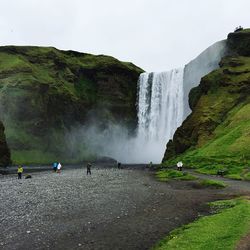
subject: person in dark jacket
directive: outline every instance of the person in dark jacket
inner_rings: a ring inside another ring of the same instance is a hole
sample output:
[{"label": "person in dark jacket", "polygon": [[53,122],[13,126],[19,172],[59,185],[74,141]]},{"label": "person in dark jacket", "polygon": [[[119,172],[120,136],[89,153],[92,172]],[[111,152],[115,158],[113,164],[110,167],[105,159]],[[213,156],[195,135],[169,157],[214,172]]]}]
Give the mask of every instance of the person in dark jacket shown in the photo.
[{"label": "person in dark jacket", "polygon": [[88,163],[87,166],[87,175],[90,174],[91,176],[91,165],[92,167],[91,163]]}]

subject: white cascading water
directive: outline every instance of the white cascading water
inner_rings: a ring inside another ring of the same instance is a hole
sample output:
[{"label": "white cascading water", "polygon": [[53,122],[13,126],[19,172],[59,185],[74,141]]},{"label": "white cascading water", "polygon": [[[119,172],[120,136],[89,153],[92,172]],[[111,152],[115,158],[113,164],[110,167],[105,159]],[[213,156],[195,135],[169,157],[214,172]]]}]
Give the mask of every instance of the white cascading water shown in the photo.
[{"label": "white cascading water", "polygon": [[178,126],[180,126],[183,120],[183,112],[184,108],[183,97],[183,78],[184,68],[174,69],[170,71],[158,73],[145,73],[141,74],[138,83],[139,87],[138,100],[138,129],[137,140],[142,145],[142,149],[144,152],[144,158],[145,162],[151,161],[155,162],[159,162],[164,153],[166,142],[171,139]]}]

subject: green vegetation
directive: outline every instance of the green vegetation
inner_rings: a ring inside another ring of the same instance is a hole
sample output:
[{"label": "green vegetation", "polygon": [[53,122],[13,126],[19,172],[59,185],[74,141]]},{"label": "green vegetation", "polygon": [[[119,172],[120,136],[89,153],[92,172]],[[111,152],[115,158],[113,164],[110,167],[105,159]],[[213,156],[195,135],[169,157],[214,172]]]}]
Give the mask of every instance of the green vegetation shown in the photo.
[{"label": "green vegetation", "polygon": [[250,172],[249,172],[245,174],[244,177],[245,180],[250,180]]},{"label": "green vegetation", "polygon": [[94,109],[95,121],[101,129],[110,121],[117,121],[132,130],[136,125],[136,96],[138,75],[144,71],[130,63],[120,61],[112,57],[101,55],[97,56],[73,51],[61,51],[51,47],[44,47],[6,46],[0,48],[0,111],[1,118],[6,128],[6,138],[11,151],[13,151],[12,159],[14,163],[46,163],[60,159],[67,162],[78,161],[94,157],[87,150],[83,139],[79,142],[72,152],[72,139],[69,135],[74,134],[74,129],[80,127],[88,122],[88,118]]},{"label": "green vegetation", "polygon": [[50,164],[56,160],[54,159],[60,159],[60,162],[69,164],[76,164],[81,162],[85,159],[87,159],[93,161],[96,159],[96,156],[91,154],[86,151],[82,151],[78,158],[77,156],[73,158],[72,158],[67,155],[63,156],[61,155],[57,155],[54,153],[44,152],[37,150],[19,150],[17,151],[13,150],[12,153],[12,158],[16,160],[13,161],[14,166],[15,165],[21,164],[28,165],[36,164],[39,165],[43,164],[48,165],[52,165]]},{"label": "green vegetation", "polygon": [[226,177],[231,179],[238,180],[246,180],[248,179],[244,177],[246,176],[243,177],[239,174],[229,174],[227,175],[226,176]]},{"label": "green vegetation", "polygon": [[[247,54],[250,47],[243,46],[240,39],[236,39],[242,32],[232,33],[229,39],[230,47],[234,52],[233,56],[223,58],[220,64],[220,68],[214,71],[202,78],[201,83],[198,87],[193,89],[190,94],[190,102],[193,112],[183,123],[181,127],[177,129],[173,140],[168,143],[164,159],[164,166],[170,166],[181,160],[185,165],[196,169],[201,173],[214,174],[223,169],[227,170],[226,177],[247,180],[249,180],[250,164],[250,100],[249,96],[250,76],[250,55]],[[250,32],[244,30],[244,45],[250,45]],[[244,53],[240,54],[242,47],[244,47]]]},{"label": "green vegetation", "polygon": [[156,175],[159,180],[161,181],[178,180],[193,180],[197,179],[196,177],[186,172],[174,170],[169,169],[171,170],[163,170],[157,171]]},{"label": "green vegetation", "polygon": [[34,150],[21,150],[15,151],[16,150],[12,151],[12,158],[15,159],[13,162],[14,165],[23,164],[27,165],[32,164],[50,164],[55,161],[53,160],[57,157],[51,153],[51,154],[48,152],[43,153],[42,151]]},{"label": "green vegetation", "polygon": [[206,187],[219,188],[217,189],[221,188],[225,188],[227,186],[224,182],[220,181],[213,180],[207,179],[203,179],[205,180],[200,180],[199,183],[201,186]]},{"label": "green vegetation", "polygon": [[173,231],[155,247],[152,249],[157,250],[169,250],[173,249],[184,250],[198,250],[205,249],[214,250],[218,249],[229,250],[235,249],[237,242],[250,231],[250,204],[249,200],[243,199],[236,199],[234,200],[218,201],[210,204],[211,208],[215,214],[213,215],[203,217],[194,222]]}]

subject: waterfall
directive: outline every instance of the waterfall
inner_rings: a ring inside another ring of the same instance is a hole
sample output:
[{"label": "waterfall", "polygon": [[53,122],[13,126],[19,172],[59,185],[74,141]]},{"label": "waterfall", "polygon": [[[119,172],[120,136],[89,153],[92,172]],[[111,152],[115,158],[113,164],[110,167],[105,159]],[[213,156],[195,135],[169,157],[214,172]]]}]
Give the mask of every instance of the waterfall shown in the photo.
[{"label": "waterfall", "polygon": [[130,157],[135,162],[147,162],[152,161],[156,163],[160,163],[164,154],[166,145],[169,140],[173,138],[174,133],[191,111],[189,107],[188,98],[189,93],[192,88],[198,86],[202,77],[219,67],[219,63],[222,57],[226,55],[226,41],[224,40],[214,44],[201,53],[200,55],[186,65],[185,65],[184,69],[174,69],[170,71],[158,73],[145,73],[141,74],[138,83],[138,126],[137,137],[135,141],[134,148],[138,152]]},{"label": "waterfall", "polygon": [[168,140],[172,138],[174,133],[178,126],[180,126],[183,119],[183,112],[184,108],[183,97],[183,80],[184,68],[174,69],[170,71],[158,73],[145,73],[141,74],[138,83],[139,87],[138,100],[138,132],[137,139],[143,146],[143,150],[145,154],[144,160],[148,161],[159,162],[165,150],[165,145]]}]

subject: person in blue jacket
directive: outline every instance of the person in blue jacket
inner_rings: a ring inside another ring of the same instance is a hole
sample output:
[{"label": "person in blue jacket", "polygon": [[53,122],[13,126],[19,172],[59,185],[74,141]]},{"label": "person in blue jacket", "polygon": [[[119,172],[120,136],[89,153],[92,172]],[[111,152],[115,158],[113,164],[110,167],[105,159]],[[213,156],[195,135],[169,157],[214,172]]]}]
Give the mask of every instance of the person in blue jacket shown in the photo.
[{"label": "person in blue jacket", "polygon": [[58,163],[56,162],[53,163],[53,169],[55,173],[57,171],[57,167]]}]

